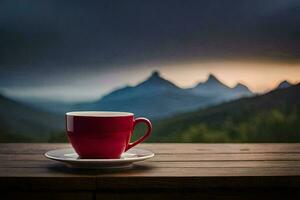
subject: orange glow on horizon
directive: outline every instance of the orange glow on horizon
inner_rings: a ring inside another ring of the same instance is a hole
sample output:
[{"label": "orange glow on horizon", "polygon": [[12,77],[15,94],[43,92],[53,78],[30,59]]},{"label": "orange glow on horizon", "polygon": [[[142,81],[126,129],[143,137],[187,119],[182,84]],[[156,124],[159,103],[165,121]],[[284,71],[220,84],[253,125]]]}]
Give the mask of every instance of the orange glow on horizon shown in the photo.
[{"label": "orange glow on horizon", "polygon": [[184,88],[193,86],[201,81],[205,81],[210,73],[215,75],[218,79],[228,86],[233,87],[238,83],[244,84],[250,88],[253,92],[265,92],[272,89],[278,85],[281,81],[286,80],[294,84],[300,82],[300,64],[293,64],[271,63],[249,62],[227,62],[210,62],[186,64],[166,65],[158,67],[162,74],[162,76],[178,85],[179,86]]}]

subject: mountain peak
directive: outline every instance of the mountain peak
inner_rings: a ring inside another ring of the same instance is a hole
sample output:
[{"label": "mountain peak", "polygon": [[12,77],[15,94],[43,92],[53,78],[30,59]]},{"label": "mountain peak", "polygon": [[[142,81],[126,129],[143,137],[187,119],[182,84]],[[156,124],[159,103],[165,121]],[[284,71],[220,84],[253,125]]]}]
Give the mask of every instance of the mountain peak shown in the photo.
[{"label": "mountain peak", "polygon": [[203,85],[204,84],[210,84],[208,85],[213,84],[218,83],[216,84],[221,83],[222,84],[216,77],[215,75],[211,74],[210,73],[206,81],[200,82],[198,83],[196,87],[199,86]]},{"label": "mountain peak", "polygon": [[161,73],[157,70],[154,70],[151,75],[150,77],[161,77],[160,74]]},{"label": "mountain peak", "polygon": [[216,77],[215,75],[211,74],[210,73],[206,82],[220,82]]},{"label": "mountain peak", "polygon": [[239,91],[242,92],[240,91],[252,93],[252,91],[245,85],[241,83],[237,83],[233,88],[235,91]]},{"label": "mountain peak", "polygon": [[215,91],[231,89],[226,85],[224,84],[219,80],[217,79],[215,75],[211,74],[210,73],[206,81],[202,82],[200,82],[194,87],[194,91],[199,94],[215,92]]},{"label": "mountain peak", "polygon": [[211,74],[210,73],[206,81],[202,82],[201,82],[196,86],[200,86],[204,84],[205,85],[216,85],[224,87],[228,87],[222,83],[215,75]]},{"label": "mountain peak", "polygon": [[152,81],[156,81],[165,80],[161,75],[159,71],[155,70],[156,71],[153,71],[149,77],[148,77],[146,81],[150,81],[148,80]]},{"label": "mountain peak", "polygon": [[291,86],[292,84],[286,80],[282,81],[277,87],[277,89],[283,89]]},{"label": "mountain peak", "polygon": [[162,76],[161,78],[160,72],[156,70],[154,71],[153,71],[149,77],[148,77],[146,81],[158,81],[165,80]]},{"label": "mountain peak", "polygon": [[175,88],[179,88],[176,85],[171,82],[167,80],[161,76],[159,71],[155,70],[156,71],[153,71],[151,75],[144,81],[137,85],[137,86],[142,87],[146,86],[147,87],[154,87],[152,86],[158,87],[156,86],[163,88],[168,87]]},{"label": "mountain peak", "polygon": [[249,88],[245,85],[240,83],[238,83],[233,87],[236,88],[246,88],[244,89],[248,88],[247,89]]}]

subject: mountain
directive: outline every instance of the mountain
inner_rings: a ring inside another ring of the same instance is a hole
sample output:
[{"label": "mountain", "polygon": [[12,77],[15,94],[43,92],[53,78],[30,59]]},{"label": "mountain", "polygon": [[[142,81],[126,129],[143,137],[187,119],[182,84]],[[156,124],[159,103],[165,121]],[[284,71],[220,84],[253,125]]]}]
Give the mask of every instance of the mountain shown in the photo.
[{"label": "mountain", "polygon": [[152,118],[164,117],[176,113],[195,109],[205,105],[212,100],[208,97],[204,97],[195,95],[190,93],[190,92],[178,87],[171,82],[161,77],[160,72],[154,71],[149,78],[139,84],[135,86],[127,86],[114,91],[105,96],[96,102],[92,102],[83,104],[78,104],[74,105],[73,109],[78,110],[110,110],[127,111],[135,113],[138,116],[143,116],[147,117]]},{"label": "mountain", "polygon": [[190,92],[196,95],[204,96],[208,97],[213,98],[215,103],[219,103],[223,101],[226,101],[249,96],[253,95],[253,94],[249,89],[248,87],[240,83],[239,83],[233,88],[231,88],[224,84],[215,77],[214,75],[210,74],[208,78],[205,82],[201,82],[198,84],[193,88],[189,89]]},{"label": "mountain", "polygon": [[30,98],[24,99],[17,99],[17,101],[37,110],[58,115],[64,114],[66,112],[72,110],[109,110],[134,112],[138,116],[142,115],[154,119],[168,116],[179,112],[183,112],[205,107],[234,99],[252,95],[254,94],[245,86],[239,83],[233,88],[228,87],[211,74],[205,82],[202,82],[193,88],[187,89],[183,89],[177,86],[173,83],[163,78],[158,71],[154,71],[146,80],[134,86],[127,86],[115,90],[96,101],[92,102],[76,103],[77,104],[57,102]]},{"label": "mountain", "polygon": [[272,91],[263,95],[244,98],[203,109],[178,115],[154,122],[155,129],[149,141],[162,142],[300,142],[300,83],[290,87]]},{"label": "mountain", "polygon": [[180,112],[188,111],[230,100],[242,97],[253,95],[253,93],[245,86],[241,84],[238,84],[233,88],[228,87],[218,80],[214,75],[210,75],[206,81],[197,85],[196,87],[189,89],[184,89],[180,88],[171,82],[163,78],[158,71],[154,71],[146,80],[135,86],[127,86],[116,90],[106,95],[98,101],[74,105],[73,110],[107,110],[128,111],[133,112],[139,116],[143,115],[152,119],[164,117]]},{"label": "mountain", "polygon": [[75,103],[69,102],[65,102],[49,100],[36,98],[15,98],[13,99],[23,104],[41,111],[49,112],[50,113],[60,115],[65,113],[71,110],[72,106]]},{"label": "mountain", "polygon": [[289,82],[285,80],[286,81],[282,81],[281,84],[280,82],[276,89],[282,89],[287,88],[293,85],[294,84],[292,84]]},{"label": "mountain", "polygon": [[54,132],[60,131],[64,129],[64,119],[62,115],[58,115],[50,114],[46,112],[33,108],[21,103],[0,95],[0,142],[10,141],[10,137],[14,142],[19,141],[47,141],[47,138]]}]

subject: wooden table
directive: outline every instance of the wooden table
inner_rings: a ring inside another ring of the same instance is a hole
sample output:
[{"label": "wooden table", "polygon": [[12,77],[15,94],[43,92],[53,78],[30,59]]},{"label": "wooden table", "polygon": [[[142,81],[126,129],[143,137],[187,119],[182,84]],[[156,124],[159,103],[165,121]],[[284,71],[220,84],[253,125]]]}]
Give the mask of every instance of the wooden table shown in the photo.
[{"label": "wooden table", "polygon": [[81,199],[157,199],[161,198],[166,199],[255,199],[259,197],[268,198],[274,197],[286,198],[286,194],[300,197],[300,144],[143,144],[139,146],[155,151],[156,155],[153,159],[136,164],[132,169],[119,171],[82,170],[67,168],[63,164],[46,159],[43,154],[48,150],[69,147],[69,144],[0,144],[0,199],[30,199],[70,199],[74,200]]}]

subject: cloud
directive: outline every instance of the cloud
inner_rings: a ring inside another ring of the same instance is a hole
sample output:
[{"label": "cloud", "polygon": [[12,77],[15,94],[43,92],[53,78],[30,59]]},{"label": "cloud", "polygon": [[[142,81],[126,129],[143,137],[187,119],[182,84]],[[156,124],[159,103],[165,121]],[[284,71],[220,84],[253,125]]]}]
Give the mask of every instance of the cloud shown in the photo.
[{"label": "cloud", "polygon": [[173,63],[202,60],[233,59],[257,59],[299,62],[300,52],[300,5],[299,1],[290,0],[286,1],[278,0],[220,1],[182,1],[178,0],[154,1],[93,1],[89,2],[83,1],[40,1],[29,0],[25,2],[10,0],[0,2],[0,76],[2,77],[6,74],[15,75],[22,72],[29,78],[37,79],[44,76],[68,73],[79,73],[85,70],[93,71],[136,66],[140,63],[160,63],[169,62]]}]

